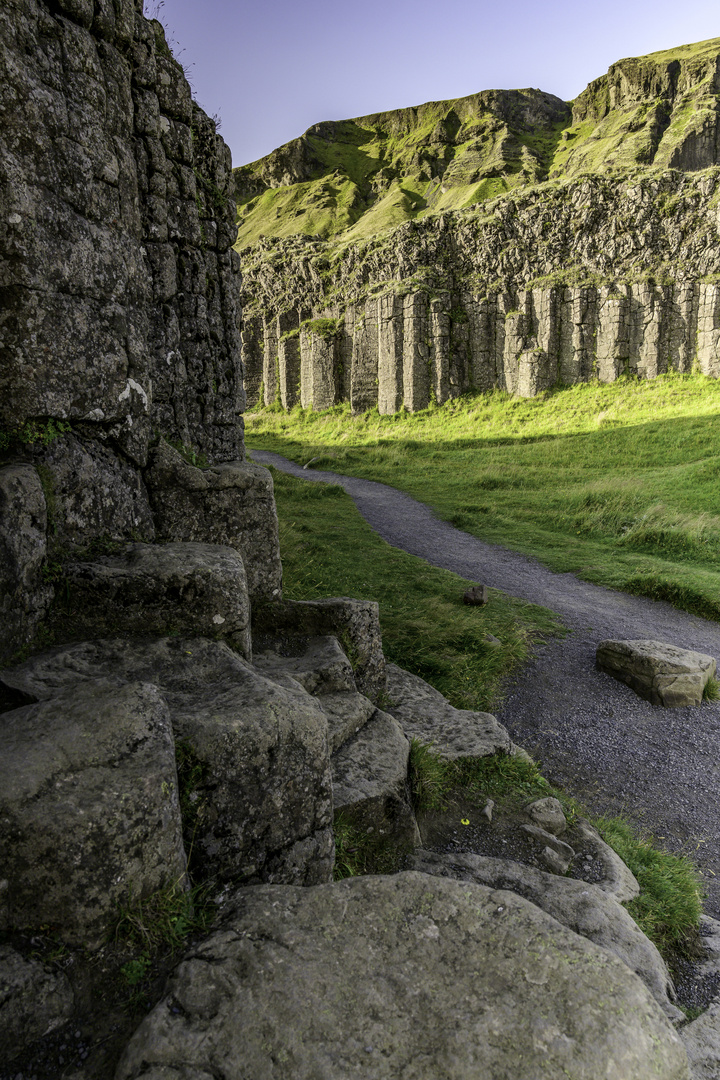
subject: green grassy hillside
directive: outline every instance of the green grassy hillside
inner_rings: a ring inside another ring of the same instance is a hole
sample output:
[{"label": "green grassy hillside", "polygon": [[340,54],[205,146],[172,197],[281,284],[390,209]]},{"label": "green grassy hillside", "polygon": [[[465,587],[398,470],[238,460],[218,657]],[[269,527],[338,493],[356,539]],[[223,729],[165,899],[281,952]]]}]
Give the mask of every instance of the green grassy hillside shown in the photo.
[{"label": "green grassy hillside", "polygon": [[474,206],[520,186],[575,177],[587,172],[612,172],[672,168],[693,170],[715,164],[720,38],[614,63],[606,75],[592,82],[572,105],[539,90],[490,90],[456,100],[435,102],[344,121],[321,123],[259,161],[234,169],[238,222],[238,249],[254,244],[261,235],[285,237],[298,233],[354,241],[424,215]]}]

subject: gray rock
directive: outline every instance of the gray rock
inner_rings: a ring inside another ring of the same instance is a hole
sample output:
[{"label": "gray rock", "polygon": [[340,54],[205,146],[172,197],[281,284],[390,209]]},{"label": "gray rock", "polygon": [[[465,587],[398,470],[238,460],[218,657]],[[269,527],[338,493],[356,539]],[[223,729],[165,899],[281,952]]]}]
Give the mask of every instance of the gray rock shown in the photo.
[{"label": "gray rock", "polygon": [[156,687],[141,681],[123,682],[116,678],[90,678],[68,686],[47,700],[2,714],[0,723],[0,864],[7,886],[0,891],[0,928],[29,930],[44,925],[56,926],[66,941],[93,947],[99,945],[118,917],[118,905],[132,897],[143,898],[164,887],[185,882],[185,866],[172,730],[168,709]]},{"label": "gray rock", "polygon": [[0,1060],[10,1062],[30,1044],[62,1026],[72,1013],[74,1005],[74,996],[66,974],[50,970],[37,960],[27,959],[8,945],[0,945]]},{"label": "gray rock", "polygon": [[690,1065],[690,1074],[693,1080],[717,1080],[720,1075],[720,1002],[715,1001],[704,1013],[681,1029],[680,1035],[686,1050]]},{"label": "gray rock", "polygon": [[615,641],[606,639],[597,646],[596,666],[629,686],[640,696],[663,707],[681,707],[701,704],[705,685],[716,672],[716,661],[712,657],[666,643],[650,640]]},{"label": "gray rock", "polygon": [[534,824],[558,837],[567,829],[567,822],[560,803],[555,797],[545,797],[534,801],[525,808]]},{"label": "gray rock", "polygon": [[274,649],[265,647],[262,651],[257,651],[253,661],[256,669],[273,680],[282,675],[289,676],[303,687],[310,694],[356,693],[352,667],[334,636],[277,638]]},{"label": "gray rock", "polygon": [[657,949],[642,932],[622,905],[594,885],[571,878],[564,878],[511,860],[479,856],[471,853],[442,854],[420,850],[408,859],[411,869],[475,882],[493,888],[509,890],[535,904],[567,928],[584,937],[616,956],[641,978],[668,1017],[675,1021],[684,1019],[684,1014],[672,1004],[674,990],[668,970]]},{"label": "gray rock", "polygon": [[450,705],[440,693],[418,676],[405,671],[393,664],[387,664],[387,693],[390,700],[387,710],[399,720],[408,739],[415,738],[431,746],[436,753],[451,760],[467,757],[480,757],[510,751],[511,743],[507,731],[491,714],[457,709]]},{"label": "gray rock", "polygon": [[564,874],[568,869],[575,855],[575,851],[572,847],[549,832],[536,825],[523,824],[519,827],[531,841],[542,849],[541,857],[548,867],[555,873]]},{"label": "gray rock", "polygon": [[0,658],[5,658],[21,646],[31,641],[51,601],[53,592],[42,577],[42,568],[47,552],[47,517],[46,502],[38,473],[31,465],[15,464],[0,468]]},{"label": "gray rock", "polygon": [[331,758],[334,809],[357,828],[394,841],[399,847],[414,846],[421,839],[410,803],[407,780],[408,774],[409,744],[398,722],[386,713],[376,710],[371,720],[337,750]]},{"label": "gray rock", "polygon": [[633,874],[617,853],[606,843],[590,823],[583,819],[577,819],[574,826],[574,833],[581,838],[582,847],[575,841],[580,854],[590,854],[602,867],[602,878],[596,883],[599,888],[615,898],[618,902],[625,903],[637,897],[640,893],[640,886]]},{"label": "gray rock", "polygon": [[[295,683],[284,688],[256,671],[225,644],[204,639],[176,637],[138,643],[122,639],[87,642],[52,650],[2,675],[3,683],[38,698],[52,698],[61,688],[85,682],[98,674],[111,673],[119,678],[149,682],[159,687],[170,713],[174,732],[196,758],[202,775],[195,792],[199,810],[192,847],[207,871],[226,879],[283,880],[305,884],[329,880],[333,862],[332,801],[326,717],[316,700]],[[282,877],[286,861],[288,878]]]},{"label": "gray rock", "polygon": [[296,635],[303,637],[334,634],[351,663],[357,690],[376,703],[385,689],[385,666],[379,621],[378,603],[350,598],[329,598],[318,601],[279,601],[253,606],[253,634],[259,651],[266,639],[272,648],[278,637],[282,639]]},{"label": "gray rock", "polygon": [[283,576],[279,552],[278,527],[271,474],[267,469],[246,461],[230,462],[202,469],[189,464],[177,451],[161,440],[159,446],[152,451],[146,477],[155,517],[158,538],[175,541],[195,541],[234,547],[242,557],[246,572],[249,592],[253,603],[280,597]]},{"label": "gray rock", "polygon": [[92,562],[72,563],[65,568],[75,636],[106,636],[113,633],[159,636],[171,631],[210,637],[223,636],[246,658],[251,660],[250,606],[243,562],[234,549],[217,545],[193,543],[172,543],[162,545],[128,544],[120,555],[101,557]]},{"label": "gray rock", "polygon": [[298,1080],[371,1076],[376,1080],[411,1076],[417,1080],[509,1080],[582,1076],[584,1080],[689,1080],[687,1059],[680,1039],[645,986],[623,963],[512,893],[412,872],[393,876],[356,878],[311,889],[261,887],[240,890],[229,904],[220,927],[174,970],[162,999],[136,1031],[118,1065],[116,1080],[158,1080],[164,1067],[225,1076],[225,1080],[267,1080],[280,1074]]},{"label": "gray rock", "polygon": [[488,604],[488,591],[486,585],[482,584],[473,586],[465,591],[463,595],[463,602],[468,605],[477,606],[482,606]]},{"label": "gray rock", "polygon": [[139,471],[126,460],[98,441],[68,433],[50,442],[48,446],[36,452],[35,458],[40,472],[51,492],[52,518],[51,524],[55,542],[66,548],[83,548],[95,539],[129,540],[133,539],[154,540],[155,529],[148,494]]},{"label": "gray rock", "polygon": [[367,723],[376,711],[373,703],[362,694],[344,692],[346,693],[322,693],[317,695],[317,700],[327,717],[329,747],[332,754]]}]

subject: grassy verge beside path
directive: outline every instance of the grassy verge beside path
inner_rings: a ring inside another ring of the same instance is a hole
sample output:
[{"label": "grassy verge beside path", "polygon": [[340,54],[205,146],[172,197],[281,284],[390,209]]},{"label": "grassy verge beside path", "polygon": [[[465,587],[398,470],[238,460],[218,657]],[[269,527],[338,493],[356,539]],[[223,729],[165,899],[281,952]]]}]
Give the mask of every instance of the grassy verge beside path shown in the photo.
[{"label": "grassy verge beside path", "polygon": [[467,396],[419,413],[382,417],[373,411],[353,417],[346,405],[320,413],[297,408],[290,414],[267,408],[247,418],[247,445],[278,452],[302,464],[317,456],[315,466],[388,483],[431,505],[440,517],[479,537],[535,556],[556,571],[571,571],[595,583],[660,599],[709,618],[720,619],[720,381],[701,376],[669,374],[653,380],[621,379],[612,384],[586,384],[557,389],[534,399],[513,398],[501,391]]},{"label": "grassy verge beside path", "polygon": [[[515,665],[523,661],[532,638],[562,631],[556,617],[545,609],[513,599],[491,589],[491,600],[486,607],[468,607],[461,600],[468,583],[449,571],[438,569],[387,544],[371,529],[358,512],[351,498],[339,486],[300,480],[272,469],[279,517],[284,596],[289,599],[316,599],[333,595],[375,600],[379,603],[385,655],[435,685],[457,707],[487,710],[496,705],[501,681]],[[500,645],[485,640],[488,633],[499,640]]]}]

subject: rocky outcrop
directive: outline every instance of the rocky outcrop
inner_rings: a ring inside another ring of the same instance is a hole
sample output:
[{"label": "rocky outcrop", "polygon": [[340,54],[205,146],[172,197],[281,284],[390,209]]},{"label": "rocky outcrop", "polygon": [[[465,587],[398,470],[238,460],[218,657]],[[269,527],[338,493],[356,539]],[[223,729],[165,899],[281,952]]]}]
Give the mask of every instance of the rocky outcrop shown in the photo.
[{"label": "rocky outcrop", "polygon": [[[243,463],[241,411],[244,405],[238,331],[239,260],[234,251],[234,204],[229,199],[230,153],[207,116],[194,103],[181,66],[172,57],[159,22],[146,20],[137,1],[96,2],[21,0],[0,12],[0,76],[6,91],[0,106],[3,140],[0,155],[0,241],[4,319],[0,358],[0,502],[3,512],[0,530],[0,657],[33,640],[53,594],[42,562],[58,565],[71,553],[111,540],[154,541],[157,527],[144,472],[152,442],[160,432],[199,464]],[[249,465],[255,484],[244,480],[235,500],[258,530],[257,484],[264,491],[268,541],[275,527],[268,484]],[[165,540],[217,539],[174,533],[163,518],[160,533]],[[279,585],[279,561],[265,547],[268,575]]]},{"label": "rocky outcrop", "polygon": [[701,704],[706,685],[716,672],[716,660],[710,656],[654,640],[606,640],[599,643],[596,652],[596,666],[629,686],[637,693],[654,704],[669,707],[697,706]]},{"label": "rocky outcrop", "polygon": [[412,872],[393,876],[361,878],[312,889],[246,889],[234,896],[217,931],[177,968],[160,1003],[139,1027],[118,1067],[117,1080],[174,1074],[179,1066],[199,1077],[219,1072],[230,1080],[271,1077],[281,1061],[283,1074],[300,1080],[319,1075],[371,1075],[383,1080],[411,1074],[421,1080],[438,1077],[512,1080],[531,1075],[646,1080],[687,1080],[689,1073],[681,1041],[642,982],[622,962],[512,893]]}]

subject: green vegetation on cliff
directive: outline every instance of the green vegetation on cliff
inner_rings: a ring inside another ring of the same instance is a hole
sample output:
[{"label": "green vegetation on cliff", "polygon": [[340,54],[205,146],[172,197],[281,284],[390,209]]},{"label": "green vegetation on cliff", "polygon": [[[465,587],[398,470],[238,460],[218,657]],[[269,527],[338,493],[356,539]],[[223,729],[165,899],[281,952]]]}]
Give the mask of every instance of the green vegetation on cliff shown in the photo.
[{"label": "green vegetation on cliff", "polygon": [[465,397],[418,413],[380,417],[375,411],[353,417],[344,406],[320,414],[296,409],[290,415],[264,410],[247,418],[247,445],[278,452],[303,464],[315,457],[317,467],[386,482],[431,505],[441,517],[476,536],[534,555],[555,570],[575,572],[587,580],[660,599],[709,618],[720,619],[720,518],[718,511],[720,381],[700,376],[669,375],[650,380],[621,379],[614,383],[570,386],[532,399],[514,399],[502,392]]},{"label": "green vegetation on cliff", "polygon": [[489,90],[457,100],[434,102],[350,120],[322,122],[264,158],[234,170],[240,249],[257,242],[260,236],[286,237],[298,234],[355,241],[422,216],[471,207],[509,191],[546,181],[573,179],[587,173],[631,173],[672,168],[693,171],[716,164],[720,38],[617,62],[570,104],[539,90]]}]

